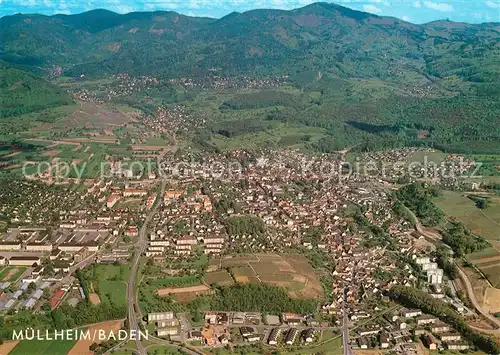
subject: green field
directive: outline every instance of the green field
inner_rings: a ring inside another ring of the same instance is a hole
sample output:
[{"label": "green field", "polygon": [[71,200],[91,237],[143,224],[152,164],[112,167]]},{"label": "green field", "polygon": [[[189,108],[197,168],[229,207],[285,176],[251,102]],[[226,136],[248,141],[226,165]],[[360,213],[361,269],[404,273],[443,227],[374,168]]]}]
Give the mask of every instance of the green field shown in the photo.
[{"label": "green field", "polygon": [[491,267],[491,266],[483,268],[482,266],[478,266],[480,269],[484,274],[492,285],[494,287],[500,289],[500,261],[498,261],[496,266]]},{"label": "green field", "polygon": [[200,277],[196,276],[181,276],[177,277],[166,277],[150,279],[145,281],[152,286],[161,287],[185,286],[194,285],[200,283]]},{"label": "green field", "polygon": [[409,163],[414,162],[418,162],[423,164],[426,162],[429,164],[433,163],[437,164],[441,164],[444,161],[448,154],[442,152],[436,151],[438,152],[429,152],[419,151],[414,153],[410,156],[408,161]]},{"label": "green field", "polygon": [[497,198],[493,198],[486,209],[479,209],[472,200],[459,192],[443,191],[442,195],[434,200],[436,204],[447,216],[457,219],[466,225],[473,233],[481,236],[489,240],[500,240],[500,202]]},{"label": "green field", "polygon": [[233,279],[230,273],[226,270],[220,270],[218,271],[210,272],[205,274],[204,277],[205,282],[210,285],[214,284],[225,285],[233,285],[234,283]]},{"label": "green field", "polygon": [[500,253],[496,248],[491,247],[475,253],[468,255],[469,261],[473,263],[485,276],[494,288],[500,288]]},{"label": "green field", "polygon": [[66,355],[73,347],[77,342],[73,340],[59,340],[55,341],[39,340],[23,340],[8,354],[11,355]]},{"label": "green field", "polygon": [[468,255],[468,259],[473,262],[480,261],[478,260],[484,258],[500,256],[500,252],[496,249],[492,247],[485,249]]},{"label": "green field", "polygon": [[[13,266],[9,266],[7,267],[2,268],[4,269],[0,269],[0,282],[13,282],[17,280],[25,271],[28,268],[24,267],[20,266],[21,267]],[[11,270],[16,270],[16,272],[11,274]],[[10,274],[10,277],[7,276]]]},{"label": "green field", "polygon": [[127,264],[113,265],[115,264],[98,264],[84,271],[93,284],[96,289],[95,291],[100,295],[101,302],[112,302],[118,305],[126,305],[127,301],[126,299],[127,281],[128,283],[130,272],[130,266]]}]

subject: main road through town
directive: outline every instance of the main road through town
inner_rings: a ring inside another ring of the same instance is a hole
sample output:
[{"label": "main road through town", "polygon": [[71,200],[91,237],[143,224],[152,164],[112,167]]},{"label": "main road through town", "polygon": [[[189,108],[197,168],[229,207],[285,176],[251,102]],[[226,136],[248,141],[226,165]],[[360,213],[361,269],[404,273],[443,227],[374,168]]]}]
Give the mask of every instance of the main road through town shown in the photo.
[{"label": "main road through town", "polygon": [[[131,267],[127,293],[128,299],[128,315],[130,330],[134,330],[138,335],[140,330],[135,307],[139,308],[138,301],[135,296],[136,295],[135,288],[135,282],[138,271],[138,269],[140,258],[147,246],[147,236],[148,224],[157,211],[158,207],[162,204],[166,181],[162,180],[157,202],[146,217],[144,221],[139,234],[139,238],[135,252],[134,258]],[[139,336],[136,336],[135,338],[138,351],[140,355],[145,355],[148,353],[142,344]]]}]

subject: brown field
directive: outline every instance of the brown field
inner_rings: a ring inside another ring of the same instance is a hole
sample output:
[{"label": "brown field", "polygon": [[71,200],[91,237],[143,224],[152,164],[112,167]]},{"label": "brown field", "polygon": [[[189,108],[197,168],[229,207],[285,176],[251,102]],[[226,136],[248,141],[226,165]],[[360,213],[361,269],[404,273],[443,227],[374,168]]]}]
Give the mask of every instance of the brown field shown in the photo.
[{"label": "brown field", "polygon": [[51,151],[47,151],[41,154],[41,156],[48,157],[52,157],[56,156],[61,153],[61,150],[49,150]]},{"label": "brown field", "polygon": [[236,281],[243,284],[249,283],[249,278],[246,276],[235,276]]},{"label": "brown field", "polygon": [[483,306],[486,310],[495,313],[500,312],[500,289],[488,287],[486,289],[484,293]]},{"label": "brown field", "polygon": [[132,150],[136,151],[139,150],[156,151],[163,150],[164,148],[164,146],[160,146],[144,145],[131,145],[132,149]]},{"label": "brown field", "polygon": [[[90,330],[90,334],[96,333],[102,330],[107,334],[112,331],[116,334],[123,326],[123,321],[108,321],[110,322],[101,323],[91,326],[88,329]],[[93,342],[93,338],[88,340],[79,340],[70,351],[67,355],[93,355],[93,352],[89,350],[89,349]]]},{"label": "brown field", "polygon": [[92,304],[97,305],[101,303],[100,299],[98,294],[94,293],[90,293],[89,295],[89,299]]},{"label": "brown field", "polygon": [[10,353],[19,342],[19,341],[15,340],[17,341],[7,341],[2,344],[0,344],[0,355],[6,355]]},{"label": "brown field", "polygon": [[6,282],[7,281],[11,280],[11,279],[18,271],[18,269],[16,268],[11,268],[13,269],[9,269],[6,275],[4,276],[2,281]]},{"label": "brown field", "polygon": [[318,276],[305,257],[300,255],[255,254],[241,255],[234,257],[223,257],[219,259],[212,260],[210,264],[212,268],[229,268],[236,281],[243,283],[258,283],[260,282],[272,285],[282,286],[288,288],[290,297],[303,298],[321,298],[324,296],[323,289],[318,279]]},{"label": "brown field", "polygon": [[21,151],[16,151],[14,152],[13,152],[2,157],[7,158],[13,157],[21,153]]},{"label": "brown field", "polygon": [[163,296],[171,294],[190,293],[205,293],[210,290],[211,290],[209,286],[203,285],[196,285],[194,286],[169,288],[160,289],[156,291],[159,296]]},{"label": "brown field", "polygon": [[[467,275],[472,284],[475,295],[482,308],[488,312],[495,313],[500,312],[500,289],[497,289],[490,286],[487,281],[483,278],[476,272],[468,268],[463,268],[464,271]],[[461,285],[459,289],[464,289]]]},{"label": "brown field", "polygon": [[492,257],[487,257],[475,260],[474,259],[474,263],[478,264],[482,264],[487,263],[494,261],[500,261],[500,256],[494,256]]},{"label": "brown field", "polygon": [[231,285],[235,284],[229,272],[225,270],[220,270],[218,271],[210,272],[205,274],[204,279],[206,283],[210,285],[214,284],[223,285]]}]

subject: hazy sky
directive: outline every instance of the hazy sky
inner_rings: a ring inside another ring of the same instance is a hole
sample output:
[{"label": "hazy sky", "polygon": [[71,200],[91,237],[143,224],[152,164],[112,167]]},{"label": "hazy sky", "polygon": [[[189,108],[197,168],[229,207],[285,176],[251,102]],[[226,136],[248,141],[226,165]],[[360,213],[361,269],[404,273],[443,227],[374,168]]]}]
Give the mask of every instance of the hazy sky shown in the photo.
[{"label": "hazy sky", "polygon": [[[257,8],[268,8],[291,9],[304,6],[315,1],[307,0],[0,0],[0,16],[9,15],[17,13],[41,13],[49,15],[59,13],[72,14],[98,8],[104,8],[121,13],[136,11],[171,10],[189,15],[217,17],[221,17],[233,11],[244,11]],[[354,0],[337,0],[335,3],[355,9],[381,15],[394,16],[415,23],[421,23],[441,19],[447,19],[472,23],[489,22],[500,22],[500,0],[366,0],[362,1]]]}]

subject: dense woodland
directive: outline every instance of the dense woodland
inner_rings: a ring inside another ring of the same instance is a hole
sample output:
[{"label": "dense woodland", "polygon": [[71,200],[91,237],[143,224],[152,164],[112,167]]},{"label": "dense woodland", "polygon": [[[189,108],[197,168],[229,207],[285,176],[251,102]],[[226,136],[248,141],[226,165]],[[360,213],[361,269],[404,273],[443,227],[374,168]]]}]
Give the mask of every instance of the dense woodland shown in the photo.
[{"label": "dense woodland", "polygon": [[413,183],[404,186],[395,193],[396,198],[414,212],[423,224],[429,226],[436,226],[442,223],[444,219],[444,213],[436,206],[432,200],[435,197],[439,196],[439,190],[435,187],[422,183]]}]

